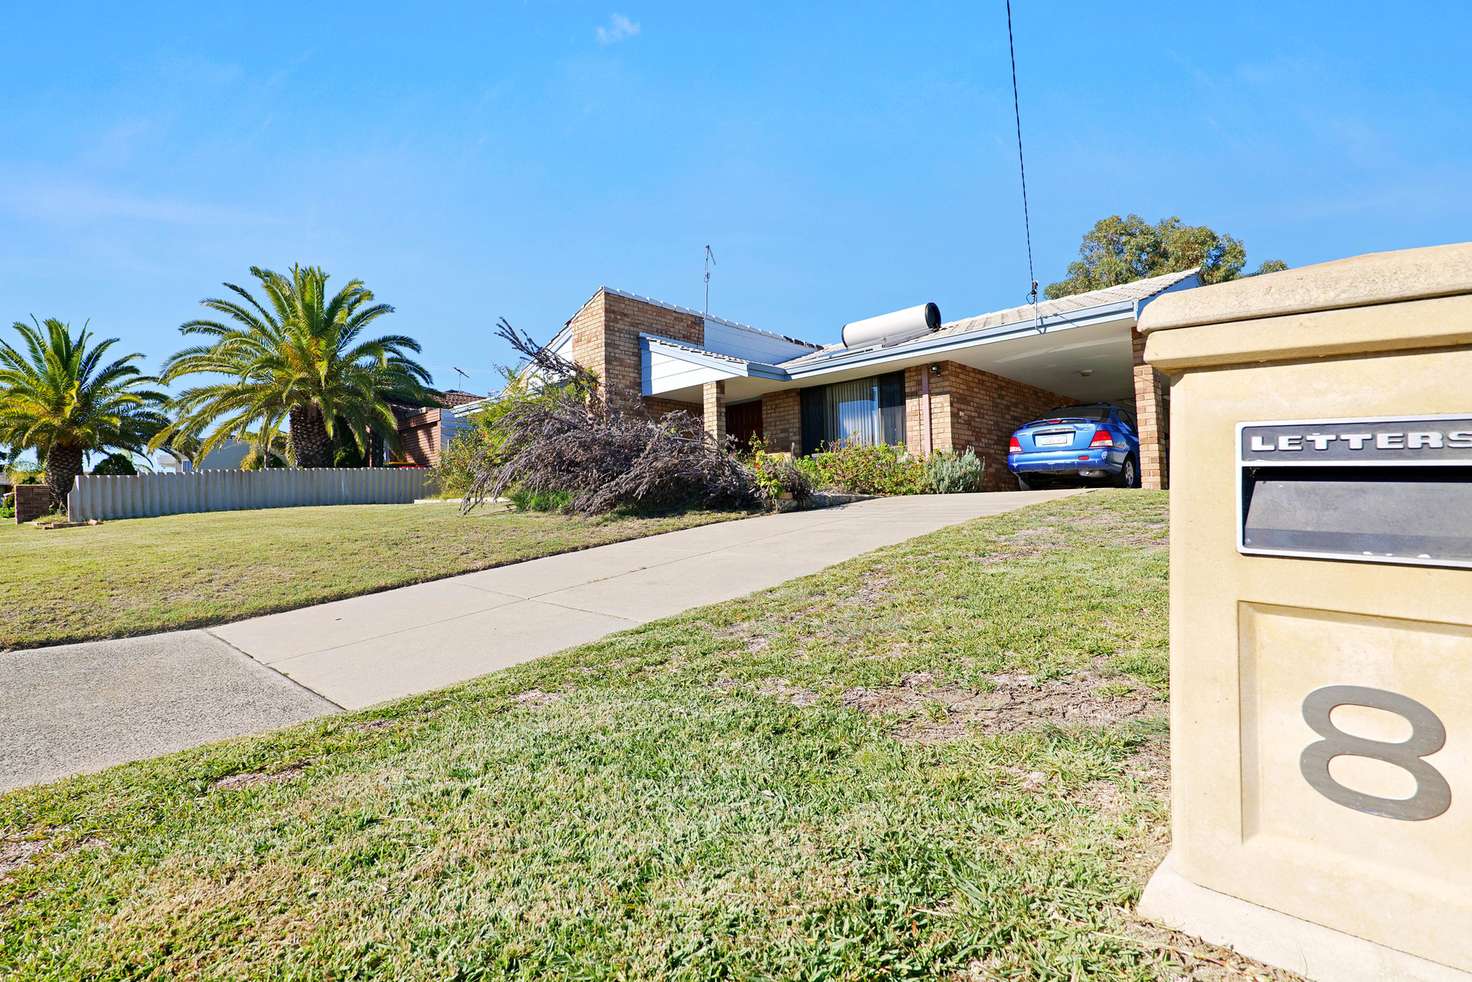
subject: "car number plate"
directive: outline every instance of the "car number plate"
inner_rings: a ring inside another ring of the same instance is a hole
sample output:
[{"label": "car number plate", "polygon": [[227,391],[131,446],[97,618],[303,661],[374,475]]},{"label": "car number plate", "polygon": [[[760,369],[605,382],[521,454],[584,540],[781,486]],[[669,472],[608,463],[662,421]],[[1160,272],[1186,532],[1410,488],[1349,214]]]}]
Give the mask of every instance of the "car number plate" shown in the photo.
[{"label": "car number plate", "polygon": [[1071,433],[1058,433],[1056,434],[1039,434],[1035,436],[1034,441],[1035,445],[1041,447],[1048,447],[1065,446],[1071,443],[1073,438]]}]

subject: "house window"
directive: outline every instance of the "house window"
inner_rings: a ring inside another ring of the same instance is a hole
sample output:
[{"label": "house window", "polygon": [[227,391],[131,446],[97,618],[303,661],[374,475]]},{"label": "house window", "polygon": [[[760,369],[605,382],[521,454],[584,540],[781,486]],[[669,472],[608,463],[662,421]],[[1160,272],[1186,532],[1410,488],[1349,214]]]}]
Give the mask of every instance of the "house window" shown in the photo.
[{"label": "house window", "polygon": [[813,453],[824,447],[842,444],[903,444],[905,440],[904,372],[887,374],[803,389],[801,393],[801,418],[803,453]]}]

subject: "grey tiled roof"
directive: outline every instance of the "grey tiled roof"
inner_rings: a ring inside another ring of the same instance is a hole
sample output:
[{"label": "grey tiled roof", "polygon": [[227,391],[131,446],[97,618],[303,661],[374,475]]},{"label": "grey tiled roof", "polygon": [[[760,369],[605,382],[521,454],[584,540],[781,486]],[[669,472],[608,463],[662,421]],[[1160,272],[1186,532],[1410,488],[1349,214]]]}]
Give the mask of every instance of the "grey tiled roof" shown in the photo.
[{"label": "grey tiled roof", "polygon": [[[981,332],[1010,325],[1031,322],[1036,318],[1048,319],[1128,301],[1144,300],[1172,287],[1197,274],[1198,270],[1192,269],[1138,280],[1129,283],[1040,302],[1035,307],[1029,304],[981,314],[942,324],[939,330],[897,345],[888,350],[901,353],[913,344],[938,338]],[[788,368],[825,360],[853,350],[838,344],[826,346],[818,351],[781,362],[782,367]]]},{"label": "grey tiled roof", "polygon": [[1163,291],[1198,273],[1196,268],[1137,280],[1129,283],[1040,302],[1035,308],[1029,304],[978,315],[944,324],[932,337],[964,333],[1033,320],[1035,316],[1047,318],[1125,301],[1143,300]]}]

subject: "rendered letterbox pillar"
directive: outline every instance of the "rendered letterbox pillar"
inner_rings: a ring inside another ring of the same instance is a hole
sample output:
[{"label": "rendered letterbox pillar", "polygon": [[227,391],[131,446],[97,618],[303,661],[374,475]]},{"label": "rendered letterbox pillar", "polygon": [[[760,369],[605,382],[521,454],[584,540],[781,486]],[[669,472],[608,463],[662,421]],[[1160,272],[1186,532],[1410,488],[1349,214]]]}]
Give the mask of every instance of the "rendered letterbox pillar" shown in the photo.
[{"label": "rendered letterbox pillar", "polygon": [[1142,312],[1147,360],[1172,377],[1171,611],[1172,851],[1141,897],[1140,913],[1273,964],[1321,979],[1465,979],[1472,970],[1472,243],[1373,255],[1161,296]]}]

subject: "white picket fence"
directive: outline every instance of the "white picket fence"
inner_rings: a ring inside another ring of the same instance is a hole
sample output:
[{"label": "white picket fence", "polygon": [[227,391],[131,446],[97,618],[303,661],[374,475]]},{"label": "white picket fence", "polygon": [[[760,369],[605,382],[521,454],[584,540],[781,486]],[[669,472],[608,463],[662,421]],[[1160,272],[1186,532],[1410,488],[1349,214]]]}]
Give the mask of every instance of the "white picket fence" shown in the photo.
[{"label": "white picket fence", "polygon": [[262,471],[208,470],[189,473],[161,473],[119,476],[85,474],[77,478],[68,498],[68,516],[71,521],[105,520],[217,511],[348,504],[399,504],[425,497],[431,471],[426,468],[361,468],[357,469],[274,469]]}]

